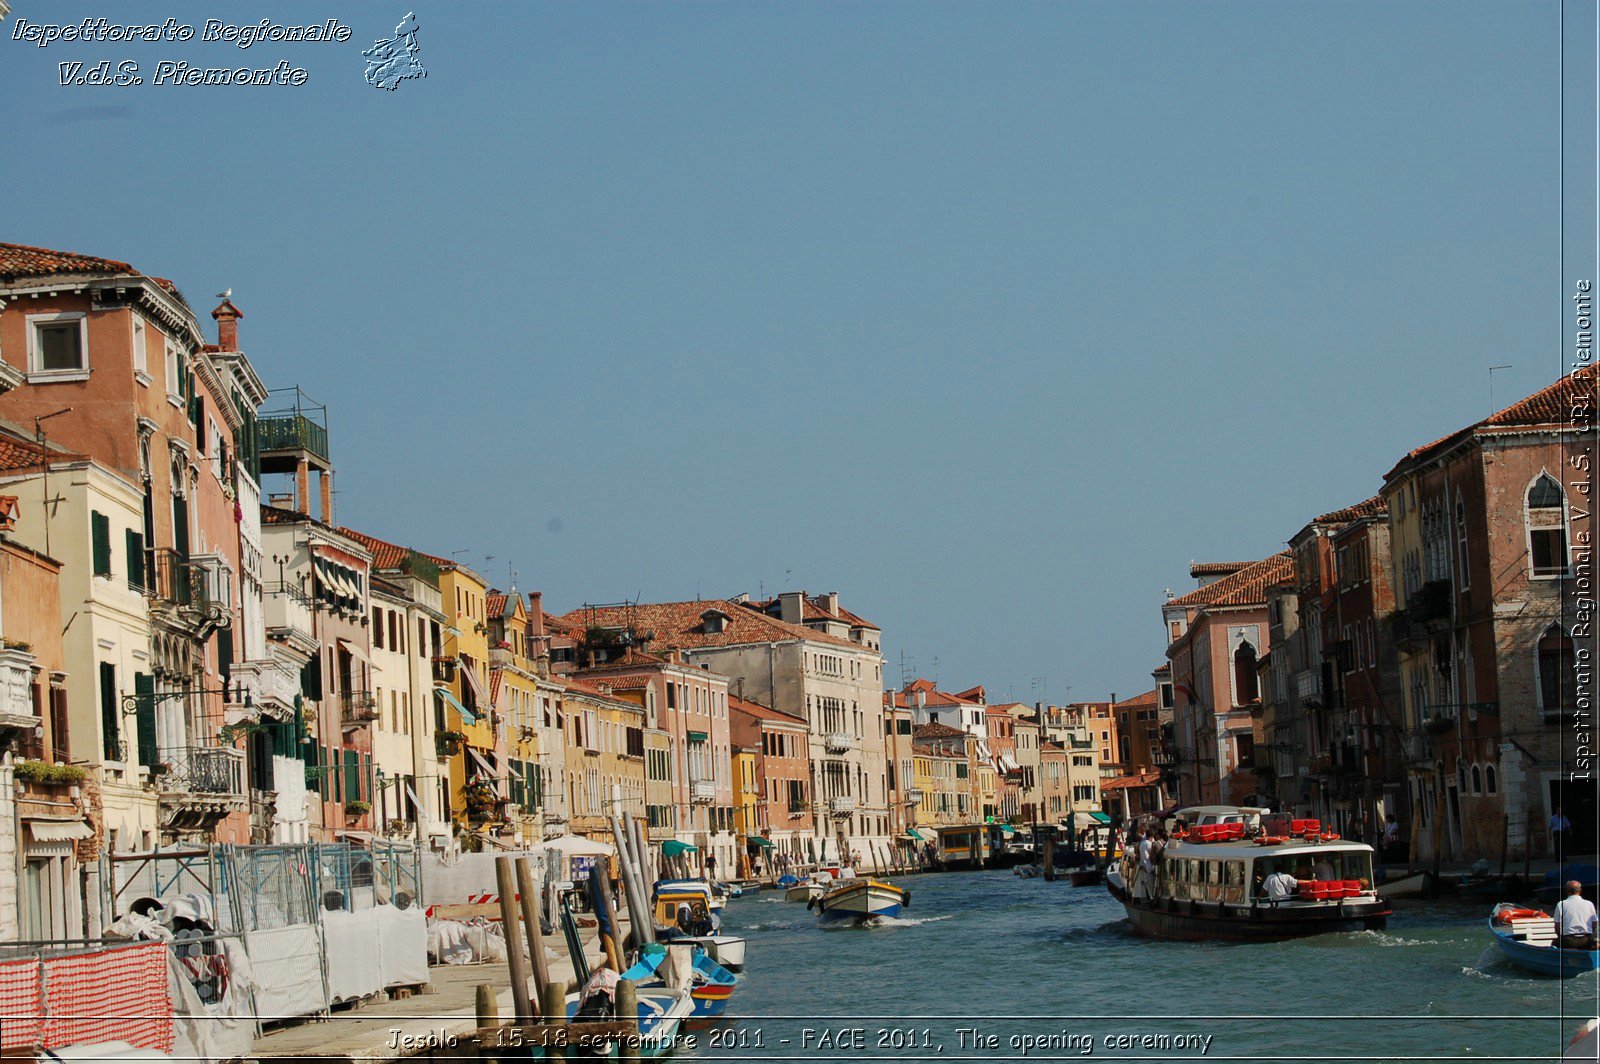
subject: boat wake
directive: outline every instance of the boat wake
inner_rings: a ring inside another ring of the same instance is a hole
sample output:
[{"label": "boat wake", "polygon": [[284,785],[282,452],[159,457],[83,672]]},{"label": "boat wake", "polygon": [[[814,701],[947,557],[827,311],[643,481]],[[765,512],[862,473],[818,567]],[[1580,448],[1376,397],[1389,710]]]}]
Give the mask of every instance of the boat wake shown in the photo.
[{"label": "boat wake", "polygon": [[953,914],[944,915],[921,917],[901,917],[873,916],[857,923],[847,922],[821,925],[823,929],[831,931],[844,930],[860,927],[871,929],[878,928],[896,928],[917,926],[923,924],[955,919]]}]

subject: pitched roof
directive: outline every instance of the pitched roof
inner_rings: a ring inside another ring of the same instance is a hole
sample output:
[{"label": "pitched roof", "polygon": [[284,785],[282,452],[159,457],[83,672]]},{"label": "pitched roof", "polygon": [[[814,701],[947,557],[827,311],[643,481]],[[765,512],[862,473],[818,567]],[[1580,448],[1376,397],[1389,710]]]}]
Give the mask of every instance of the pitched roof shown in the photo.
[{"label": "pitched roof", "polygon": [[1359,503],[1318,516],[1314,523],[1320,524],[1349,522],[1368,517],[1382,516],[1388,512],[1387,501],[1380,495],[1376,495]]},{"label": "pitched roof", "polygon": [[38,467],[41,463],[43,453],[39,447],[32,443],[7,437],[0,436],[0,471],[13,472]]},{"label": "pitched roof", "polygon": [[1158,701],[1158,695],[1156,689],[1151,690],[1116,703],[1116,707],[1143,707],[1156,705]]},{"label": "pitched roof", "polygon": [[1480,421],[1464,427],[1408,452],[1385,476],[1386,482],[1408,465],[1425,460],[1470,436],[1481,428],[1513,428],[1543,425],[1558,425],[1574,427],[1573,410],[1586,403],[1591,423],[1596,401],[1596,366],[1591,364],[1565,375],[1550,385],[1492,414]]},{"label": "pitched roof", "polygon": [[1251,563],[1233,573],[1185,595],[1168,601],[1164,606],[1223,607],[1265,604],[1265,588],[1270,584],[1286,577],[1292,570],[1293,564],[1290,552],[1283,551],[1257,562]]},{"label": "pitched roof", "polygon": [[759,719],[777,723],[805,727],[807,722],[802,718],[750,701],[729,695],[727,701],[731,709]]},{"label": "pitched roof", "polygon": [[337,530],[342,534],[355,540],[374,555],[373,568],[379,570],[397,570],[405,568],[405,564],[409,559],[411,552],[409,548],[390,543],[350,528],[341,526]]},{"label": "pitched roof", "polygon": [[961,729],[938,723],[928,723],[913,727],[913,739],[930,739],[963,737],[968,734]]},{"label": "pitched roof", "polygon": [[1102,792],[1106,791],[1145,787],[1157,784],[1161,778],[1161,774],[1157,771],[1131,774],[1103,782],[1100,788]]},{"label": "pitched roof", "polygon": [[506,615],[506,609],[509,596],[503,593],[491,592],[485,596],[486,615],[494,617],[502,617]]},{"label": "pitched roof", "polygon": [[1190,571],[1191,577],[1197,578],[1205,576],[1225,576],[1237,571],[1253,563],[1249,562],[1191,562]]},{"label": "pitched roof", "polygon": [[[800,640],[823,643],[860,650],[862,645],[800,625],[790,624],[727,600],[714,599],[692,601],[579,608],[563,615],[561,619],[581,632],[589,625],[605,628],[630,626],[637,632],[650,635],[650,645],[658,648],[690,650],[702,648]],[[709,610],[717,610],[728,618],[721,632],[705,632],[703,616]]]},{"label": "pitched roof", "polygon": [[18,278],[75,274],[88,275],[140,275],[129,263],[71,252],[59,251],[21,244],[0,243],[0,280],[10,280]]},{"label": "pitched roof", "polygon": [[1595,405],[1596,366],[1590,364],[1564,376],[1553,384],[1489,416],[1481,424],[1492,426],[1525,426],[1570,422],[1576,399],[1587,398],[1590,411]]},{"label": "pitched roof", "polygon": [[[558,682],[569,691],[587,697],[609,699],[633,709],[639,709],[642,713],[642,708],[627,700],[615,698],[608,692],[616,687],[608,681],[595,682],[569,674],[560,677]],[[602,690],[601,683],[605,684],[607,690]]]}]

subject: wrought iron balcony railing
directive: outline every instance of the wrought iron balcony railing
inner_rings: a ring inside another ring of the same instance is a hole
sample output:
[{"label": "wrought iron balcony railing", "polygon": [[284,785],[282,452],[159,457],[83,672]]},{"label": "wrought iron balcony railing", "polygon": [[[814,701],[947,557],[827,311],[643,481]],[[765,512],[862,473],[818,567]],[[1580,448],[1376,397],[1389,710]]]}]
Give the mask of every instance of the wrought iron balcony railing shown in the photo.
[{"label": "wrought iron balcony railing", "polygon": [[223,562],[216,558],[189,558],[170,548],[154,548],[148,551],[148,595],[159,602],[196,612],[210,618],[226,617],[231,609],[231,573]]},{"label": "wrought iron balcony railing", "polygon": [[247,797],[245,751],[219,746],[160,747],[157,752],[158,763],[153,767],[164,792],[174,791]]},{"label": "wrought iron balcony railing", "polygon": [[828,808],[830,816],[842,818],[848,816],[856,810],[856,803],[854,798],[850,796],[836,796],[829,799]]},{"label": "wrought iron balcony railing", "polygon": [[690,786],[690,793],[691,801],[696,804],[709,804],[715,801],[716,793],[716,783],[711,780],[693,780]]},{"label": "wrought iron balcony railing", "polygon": [[353,726],[365,724],[378,719],[380,715],[380,710],[372,693],[367,691],[341,691],[337,696],[341,712],[341,720],[343,724]]},{"label": "wrought iron balcony railing", "polygon": [[264,415],[257,421],[257,434],[259,450],[263,452],[294,450],[304,450],[324,459],[329,457],[327,429],[299,413],[290,413],[281,415]]},{"label": "wrought iron balcony railing", "polygon": [[854,740],[848,733],[840,732],[831,732],[824,737],[824,746],[827,753],[834,754],[848,753],[854,744]]}]

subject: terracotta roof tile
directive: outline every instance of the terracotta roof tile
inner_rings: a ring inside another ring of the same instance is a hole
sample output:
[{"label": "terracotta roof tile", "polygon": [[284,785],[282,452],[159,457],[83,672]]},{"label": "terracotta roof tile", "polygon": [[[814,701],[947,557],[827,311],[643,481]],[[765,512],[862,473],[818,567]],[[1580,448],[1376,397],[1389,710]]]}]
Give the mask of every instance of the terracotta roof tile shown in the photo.
[{"label": "terracotta roof tile", "polygon": [[0,279],[7,280],[19,278],[78,274],[87,275],[139,275],[139,271],[126,262],[20,244],[0,243]]},{"label": "terracotta roof tile", "polygon": [[1380,495],[1376,495],[1357,504],[1324,514],[1316,518],[1314,523],[1320,524],[1349,522],[1368,517],[1381,516],[1388,512],[1387,501]]},{"label": "terracotta roof tile", "polygon": [[374,556],[372,566],[376,570],[403,570],[412,552],[409,548],[397,545],[347,527],[339,527],[338,532],[360,543]]},{"label": "terracotta roof tile", "polygon": [[759,719],[785,724],[804,727],[807,723],[804,719],[763,705],[738,698],[730,694],[728,698],[728,704],[731,709]]},{"label": "terracotta roof tile", "polygon": [[1265,589],[1268,585],[1284,578],[1292,571],[1293,563],[1289,551],[1284,551],[1250,565],[1185,595],[1168,601],[1164,606],[1203,607],[1245,606],[1265,603]]},{"label": "terracotta roof tile", "polygon": [[1191,577],[1198,578],[1204,576],[1226,576],[1254,563],[1248,562],[1191,562],[1190,571]]},{"label": "terracotta roof tile", "polygon": [[642,712],[642,708],[627,700],[614,698],[609,692],[616,689],[607,682],[603,690],[600,683],[593,682],[573,675],[564,675],[558,679],[563,687],[576,694],[596,698],[605,698]]},{"label": "terracotta roof tile", "polygon": [[931,739],[961,737],[968,734],[961,729],[938,723],[928,723],[915,726],[913,732],[913,739]]},{"label": "terracotta roof tile", "polygon": [[508,601],[508,594],[491,592],[485,598],[486,612],[488,616],[501,617],[505,615]]},{"label": "terracotta roof tile", "polygon": [[1158,694],[1156,690],[1151,690],[1116,703],[1116,707],[1144,707],[1157,705],[1158,699]]},{"label": "terracotta roof tile", "polygon": [[[799,639],[862,650],[859,644],[800,625],[790,624],[727,600],[697,600],[688,602],[642,603],[637,605],[582,608],[563,615],[561,619],[581,633],[590,624],[608,629],[631,625],[638,633],[651,635],[650,646],[662,649],[692,650],[701,648],[790,641]],[[720,632],[706,632],[703,616],[708,611],[717,611],[728,618]]]},{"label": "terracotta roof tile", "polygon": [[1101,783],[1101,792],[1108,791],[1153,786],[1161,780],[1160,772],[1148,772],[1131,774]]},{"label": "terracotta roof tile", "polygon": [[1408,452],[1384,477],[1387,482],[1409,464],[1426,459],[1460,441],[1482,428],[1510,428],[1543,425],[1571,425],[1573,408],[1586,400],[1591,419],[1596,401],[1596,367],[1591,364],[1564,376],[1552,384],[1474,424],[1464,427]]},{"label": "terracotta roof tile", "polygon": [[1492,426],[1521,426],[1566,423],[1570,421],[1575,401],[1586,396],[1591,412],[1595,405],[1596,367],[1591,364],[1571,373],[1538,392],[1491,415],[1482,424]]}]

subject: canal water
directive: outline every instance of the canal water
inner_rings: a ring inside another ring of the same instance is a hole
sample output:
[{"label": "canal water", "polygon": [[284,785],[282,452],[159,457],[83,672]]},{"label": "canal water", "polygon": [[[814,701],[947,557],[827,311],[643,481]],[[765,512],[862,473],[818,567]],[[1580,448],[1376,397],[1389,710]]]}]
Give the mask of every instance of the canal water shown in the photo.
[{"label": "canal water", "polygon": [[813,913],[769,890],[728,902],[725,929],[748,938],[747,967],[723,1025],[697,1033],[679,1055],[699,1059],[786,1060],[1187,1059],[1279,1061],[1452,1059],[1553,1060],[1597,1002],[1596,973],[1563,982],[1523,974],[1500,960],[1486,932],[1487,903],[1401,901],[1386,931],[1324,936],[1280,944],[1167,943],[1134,937],[1107,891],[989,871],[906,877],[912,904],[903,917],[868,927],[819,928]]}]

